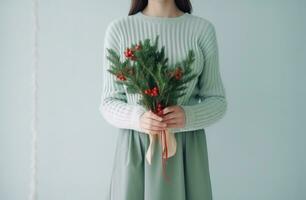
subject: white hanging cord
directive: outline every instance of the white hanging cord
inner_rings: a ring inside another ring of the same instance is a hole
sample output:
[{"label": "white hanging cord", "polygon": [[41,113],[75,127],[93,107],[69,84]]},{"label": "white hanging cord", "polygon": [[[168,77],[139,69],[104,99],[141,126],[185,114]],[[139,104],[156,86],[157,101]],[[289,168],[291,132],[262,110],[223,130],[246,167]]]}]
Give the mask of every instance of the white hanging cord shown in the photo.
[{"label": "white hanging cord", "polygon": [[32,136],[32,143],[31,160],[31,164],[30,171],[31,169],[30,182],[30,191],[29,195],[28,200],[37,200],[37,178],[38,180],[37,171],[37,147],[38,141],[37,143],[38,133],[38,122],[37,124],[38,116],[37,108],[38,92],[38,80],[37,76],[38,66],[38,38],[39,22],[38,5],[38,1],[40,0],[32,0],[32,5],[33,23],[34,21],[33,28],[33,59],[32,80],[32,86],[33,92],[32,96],[33,100],[33,112],[31,128]]}]

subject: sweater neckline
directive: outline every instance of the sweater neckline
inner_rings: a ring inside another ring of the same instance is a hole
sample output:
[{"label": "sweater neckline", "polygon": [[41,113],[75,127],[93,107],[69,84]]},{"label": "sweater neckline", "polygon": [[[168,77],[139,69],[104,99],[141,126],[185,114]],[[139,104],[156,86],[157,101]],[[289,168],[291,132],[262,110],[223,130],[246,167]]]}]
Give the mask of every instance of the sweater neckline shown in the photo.
[{"label": "sweater neckline", "polygon": [[141,11],[139,11],[139,12],[135,14],[142,18],[148,20],[158,22],[175,22],[180,21],[186,18],[189,14],[188,12],[184,12],[184,14],[174,17],[168,17],[156,16],[152,16],[146,15]]}]

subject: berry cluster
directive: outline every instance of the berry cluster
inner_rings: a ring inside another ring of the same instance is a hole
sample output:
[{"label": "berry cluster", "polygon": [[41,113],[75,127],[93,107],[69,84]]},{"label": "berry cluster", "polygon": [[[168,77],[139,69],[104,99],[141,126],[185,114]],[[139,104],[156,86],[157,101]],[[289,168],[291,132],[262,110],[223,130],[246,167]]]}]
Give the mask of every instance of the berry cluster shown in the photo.
[{"label": "berry cluster", "polygon": [[173,77],[177,80],[180,80],[181,79],[183,75],[183,71],[181,67],[177,67],[174,71],[171,71],[167,74],[171,77]]},{"label": "berry cluster", "polygon": [[138,44],[134,47],[136,48],[126,48],[126,50],[124,52],[125,57],[130,58],[132,60],[136,60],[136,55],[135,57],[134,52],[141,49],[141,45],[139,44]]},{"label": "berry cluster", "polygon": [[126,77],[121,73],[123,72],[118,72],[120,73],[116,74],[117,79],[122,80],[120,81],[125,81],[126,79]]},{"label": "berry cluster", "polygon": [[152,89],[147,89],[143,92],[146,94],[152,96],[157,96],[158,95],[158,91],[159,91],[157,87],[156,86]]},{"label": "berry cluster", "polygon": [[175,71],[174,75],[177,80],[180,80],[183,74],[183,73],[181,68],[177,68]]},{"label": "berry cluster", "polygon": [[163,114],[163,107],[161,103],[158,103],[157,106],[157,110],[156,108],[157,115],[162,116]]}]

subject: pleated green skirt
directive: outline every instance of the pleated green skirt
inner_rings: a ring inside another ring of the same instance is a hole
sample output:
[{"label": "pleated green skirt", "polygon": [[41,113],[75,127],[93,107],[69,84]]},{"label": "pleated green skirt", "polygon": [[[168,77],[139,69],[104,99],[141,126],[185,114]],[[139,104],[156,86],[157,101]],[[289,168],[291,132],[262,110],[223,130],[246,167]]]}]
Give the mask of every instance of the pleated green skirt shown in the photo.
[{"label": "pleated green skirt", "polygon": [[201,129],[193,131],[175,133],[177,144],[177,151],[175,155],[167,160],[166,167],[166,173],[170,180],[168,182],[164,179],[162,171],[161,146],[159,139],[155,144],[155,149],[150,166],[144,156],[149,145],[149,136],[144,133],[129,129],[119,129],[119,134],[117,140],[116,149],[112,172],[108,189],[106,200],[213,200],[209,168],[208,156],[205,130]]}]

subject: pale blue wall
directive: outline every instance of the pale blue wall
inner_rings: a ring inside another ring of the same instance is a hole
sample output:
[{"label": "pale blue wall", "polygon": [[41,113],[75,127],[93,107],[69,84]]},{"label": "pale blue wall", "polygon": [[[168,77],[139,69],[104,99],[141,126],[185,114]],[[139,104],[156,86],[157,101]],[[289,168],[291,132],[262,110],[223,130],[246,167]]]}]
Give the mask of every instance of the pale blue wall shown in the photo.
[{"label": "pale blue wall", "polygon": [[[207,128],[208,147],[210,158],[210,169],[215,200],[299,200],[306,199],[306,176],[305,145],[306,137],[304,128],[306,106],[305,71],[306,61],[306,26],[305,1],[299,0],[241,1],[202,1],[192,1],[194,14],[210,19],[215,25],[219,41],[220,57],[220,67],[227,93],[229,104],[227,115],[218,123]],[[101,77],[102,49],[105,28],[112,18],[127,15],[130,1],[83,1],[61,0],[45,1],[41,0],[39,6],[40,27],[39,34],[39,50],[38,127],[39,131],[38,146],[38,195],[41,200],[65,200],[104,199],[109,181],[114,153],[117,129],[106,123],[98,111],[102,81]],[[0,168],[0,200],[25,200],[29,192],[30,173],[32,94],[31,88],[33,36],[32,5],[30,0],[0,0]]]}]

